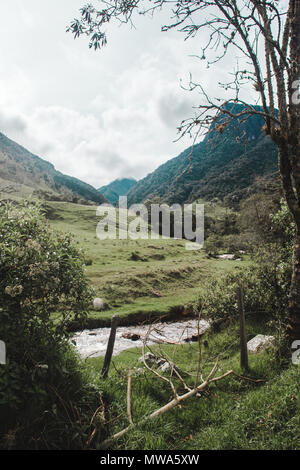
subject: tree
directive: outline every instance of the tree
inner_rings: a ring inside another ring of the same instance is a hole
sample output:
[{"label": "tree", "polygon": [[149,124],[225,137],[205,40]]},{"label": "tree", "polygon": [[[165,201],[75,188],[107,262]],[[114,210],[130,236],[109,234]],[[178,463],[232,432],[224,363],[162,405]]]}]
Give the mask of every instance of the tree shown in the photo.
[{"label": "tree", "polygon": [[[183,121],[178,129],[181,135],[190,134],[199,137],[214,127],[222,134],[232,120],[243,121],[252,115],[259,115],[266,121],[263,130],[278,146],[278,162],[285,199],[294,220],[296,229],[293,258],[293,271],[290,290],[288,334],[291,340],[300,339],[300,100],[299,96],[300,78],[300,0],[294,0],[162,0],[106,0],[102,10],[90,4],[81,9],[81,18],[73,21],[68,29],[77,37],[87,35],[90,39],[89,47],[96,50],[106,45],[107,37],[103,27],[114,20],[126,23],[131,22],[135,13],[152,14],[156,11],[171,5],[172,9],[170,24],[162,26],[162,32],[175,28],[185,34],[186,38],[194,38],[202,32],[205,38],[202,48],[202,59],[207,61],[210,66],[220,61],[231,52],[237,51],[242,58],[240,64],[233,73],[233,79],[229,82],[220,84],[220,89],[232,92],[230,98],[211,99],[201,84],[190,82],[190,90],[198,89],[203,99],[194,117]],[[248,104],[241,98],[241,90],[250,83],[258,93],[258,106]],[[243,108],[234,108],[237,103],[242,104]]]}]

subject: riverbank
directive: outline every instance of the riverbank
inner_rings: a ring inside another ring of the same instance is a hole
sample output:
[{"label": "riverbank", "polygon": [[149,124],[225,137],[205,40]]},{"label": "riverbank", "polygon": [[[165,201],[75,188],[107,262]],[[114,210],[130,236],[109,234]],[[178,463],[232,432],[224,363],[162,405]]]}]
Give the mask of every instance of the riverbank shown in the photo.
[{"label": "riverbank", "polygon": [[[211,386],[205,393],[194,397],[155,420],[133,430],[115,443],[110,449],[121,450],[174,450],[178,449],[190,451],[226,449],[247,450],[245,449],[261,450],[300,449],[300,424],[299,367],[289,362],[281,363],[272,349],[248,356],[250,369],[247,373],[240,368],[239,333],[239,326],[237,322],[224,328],[216,334],[211,327],[205,334],[206,347],[203,340],[200,344],[191,342],[179,345],[161,344],[150,345],[151,352],[176,364],[189,387],[193,388],[196,380],[202,381],[207,377],[218,358],[217,374],[218,376],[232,369],[236,375],[232,375]],[[108,378],[104,381],[100,380],[103,363],[103,356],[85,359],[85,362],[101,394],[108,403],[106,407],[100,408],[107,424],[105,437],[109,437],[128,426],[127,401],[128,374],[132,373],[131,388],[131,409],[133,422],[138,423],[146,416],[168,403],[174,394],[166,381],[160,379],[144,367],[139,360],[143,351],[132,342],[132,348],[121,352],[113,358]],[[264,322],[254,322],[250,318],[247,322],[247,340],[258,334],[275,334]],[[171,379],[179,395],[186,391],[179,378],[175,376]],[[170,378],[170,372],[163,374],[165,378]]]}]

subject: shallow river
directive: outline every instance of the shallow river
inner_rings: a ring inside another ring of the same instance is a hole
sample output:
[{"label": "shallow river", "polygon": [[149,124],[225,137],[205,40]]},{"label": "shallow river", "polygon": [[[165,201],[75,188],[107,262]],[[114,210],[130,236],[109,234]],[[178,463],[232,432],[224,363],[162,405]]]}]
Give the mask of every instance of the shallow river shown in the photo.
[{"label": "shallow river", "polygon": [[[147,344],[151,345],[157,343],[182,344],[190,340],[194,337],[205,332],[209,327],[209,322],[202,320],[187,320],[187,321],[168,323],[156,323],[152,325],[148,325],[121,327],[117,328],[114,351],[113,355],[117,355],[122,351],[135,347],[142,347],[144,339],[147,338]],[[110,334],[110,328],[99,328],[101,329],[86,330],[75,334],[72,339],[75,343],[80,356],[84,358],[91,357],[105,356],[108,339]],[[141,339],[134,340],[123,337],[133,335]]]}]

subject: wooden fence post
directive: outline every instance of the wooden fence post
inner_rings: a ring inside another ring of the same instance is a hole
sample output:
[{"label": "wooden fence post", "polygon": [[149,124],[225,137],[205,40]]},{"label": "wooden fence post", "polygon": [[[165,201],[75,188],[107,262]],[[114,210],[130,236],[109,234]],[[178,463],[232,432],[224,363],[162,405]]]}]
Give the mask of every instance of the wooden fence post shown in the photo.
[{"label": "wooden fence post", "polygon": [[244,298],[243,289],[241,285],[239,283],[239,287],[237,289],[237,294],[238,306],[240,322],[240,362],[241,366],[244,370],[248,370],[249,369],[248,364],[248,354],[247,343],[246,332],[245,319]]},{"label": "wooden fence post", "polygon": [[119,320],[119,316],[115,314],[112,318],[111,323],[111,327],[110,336],[108,342],[106,353],[102,370],[101,374],[104,379],[108,376],[109,369],[113,352],[116,334],[116,332]]}]

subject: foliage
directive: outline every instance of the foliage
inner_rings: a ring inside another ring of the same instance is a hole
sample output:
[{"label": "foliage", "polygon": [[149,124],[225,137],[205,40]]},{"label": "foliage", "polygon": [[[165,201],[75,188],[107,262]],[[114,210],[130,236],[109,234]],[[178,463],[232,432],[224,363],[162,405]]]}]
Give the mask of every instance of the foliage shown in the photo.
[{"label": "foliage", "polygon": [[[249,188],[250,195],[235,205],[235,212],[233,209],[223,208],[223,213],[215,214],[209,214],[211,203],[205,203],[205,210],[206,214],[205,219],[205,248],[208,253],[215,254],[222,252],[235,253],[240,255],[239,251],[244,251],[254,254],[257,250],[257,246],[264,245],[265,249],[272,243],[278,244],[280,252],[287,244],[291,245],[294,232],[292,219],[286,205],[281,198],[278,182],[266,178],[262,181],[257,181],[254,188]],[[218,203],[219,208],[223,207],[222,203]],[[257,191],[251,194],[252,189]]]},{"label": "foliage", "polygon": [[15,322],[20,322],[23,326],[29,321],[49,322],[51,313],[58,312],[62,315],[63,319],[57,330],[64,334],[62,327],[74,313],[77,318],[83,317],[88,308],[91,293],[84,272],[84,257],[73,242],[71,235],[52,231],[46,221],[41,216],[39,207],[25,204],[18,208],[8,205],[1,205],[0,210],[0,242],[1,246],[0,265],[0,303],[10,314]]},{"label": "foliage", "polygon": [[7,364],[0,367],[0,415],[7,417],[0,423],[1,432],[15,421],[31,411],[36,415],[47,407],[49,399],[49,387],[55,387],[60,382],[72,381],[73,377],[65,364],[65,356],[70,348],[67,342],[67,329],[70,321],[74,318],[81,322],[85,319],[92,293],[84,272],[84,256],[75,246],[70,235],[54,232],[42,216],[40,207],[24,201],[20,206],[0,205],[0,338],[6,343],[7,353]]},{"label": "foliage", "polygon": [[[226,197],[231,201],[239,200],[246,195],[250,187],[258,176],[267,175],[276,172],[276,146],[262,133],[263,120],[257,116],[252,116],[245,124],[239,125],[238,121],[232,123],[220,137],[212,126],[211,131],[202,142],[187,149],[178,156],[161,165],[155,171],[136,183],[128,193],[129,204],[141,202],[147,198],[160,197],[168,203],[177,203],[192,202],[199,198],[210,200],[217,198],[222,199]],[[246,136],[246,142],[237,140],[237,136],[243,135],[244,132]],[[236,110],[242,112],[243,106],[236,105]]]},{"label": "foliage", "polygon": [[280,207],[280,196],[276,193],[266,193],[258,192],[240,203],[240,214],[238,220],[238,229],[248,234],[248,238],[253,247],[254,247],[261,243],[267,243],[282,236],[282,229],[273,223],[270,215],[276,213]]},{"label": "foliage", "polygon": [[223,248],[223,239],[222,237],[217,235],[218,234],[211,234],[205,241],[205,245],[204,243],[205,250],[209,255],[213,255],[213,256],[218,254],[220,249]]},{"label": "foliage", "polygon": [[209,318],[215,318],[233,319],[237,317],[237,297],[236,293],[239,283],[244,287],[244,297],[246,313],[266,319],[280,318],[284,321],[287,309],[291,268],[290,263],[283,262],[277,251],[271,252],[260,250],[257,254],[259,261],[258,265],[250,267],[245,270],[239,270],[234,273],[229,273],[218,280],[212,281],[207,284],[205,294],[201,295],[200,302]]},{"label": "foliage", "polygon": [[98,189],[99,192],[112,204],[117,205],[119,201],[119,197],[121,196],[125,196],[132,187],[136,184],[136,180],[135,179],[127,178],[122,178],[114,181],[109,184]]},{"label": "foliage", "polygon": [[271,320],[277,320],[277,327],[286,321],[292,266],[292,254],[293,238],[295,227],[290,213],[283,200],[279,209],[274,215],[267,214],[269,221],[269,225],[272,225],[272,238],[261,237],[262,242],[260,247],[256,249],[253,255],[254,265],[234,273],[230,272],[217,281],[212,281],[207,284],[205,293],[201,295],[200,303],[210,318],[221,318],[234,319],[237,314],[237,299],[236,292],[238,285],[243,285],[244,291],[245,313]]},{"label": "foliage", "polygon": [[[218,216],[205,215],[205,219],[204,223],[205,227],[205,240],[204,247],[206,252],[211,255],[216,255],[222,250],[232,253],[238,252],[240,250],[244,249],[244,242],[238,238],[239,232],[237,228],[237,214],[228,210],[224,213]],[[220,203],[219,207],[223,207]]]},{"label": "foliage", "polygon": [[272,222],[277,229],[280,230],[282,244],[283,246],[283,255],[289,258],[291,255],[293,249],[293,245],[296,227],[295,223],[286,203],[284,200],[281,200],[280,209],[274,214],[270,217]]}]

